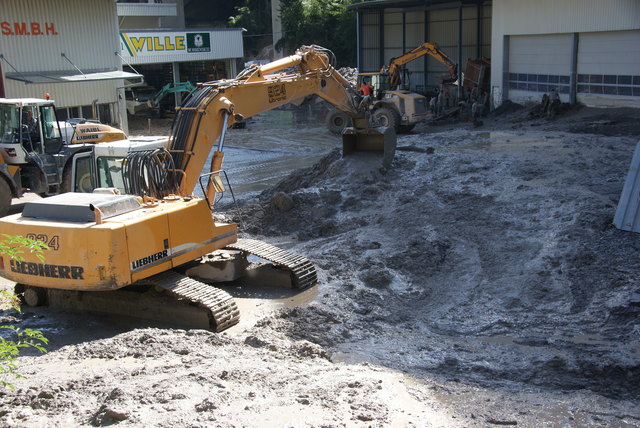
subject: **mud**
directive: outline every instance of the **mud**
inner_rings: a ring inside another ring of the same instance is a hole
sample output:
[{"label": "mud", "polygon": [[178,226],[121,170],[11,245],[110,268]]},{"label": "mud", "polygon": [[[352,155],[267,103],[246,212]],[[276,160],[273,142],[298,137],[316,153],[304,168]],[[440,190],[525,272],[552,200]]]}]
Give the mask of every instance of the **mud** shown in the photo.
[{"label": "mud", "polygon": [[[0,392],[0,421],[7,426],[88,426],[92,425],[147,426],[568,426],[640,427],[640,324],[640,234],[618,231],[611,224],[637,139],[632,122],[615,118],[623,136],[565,132],[593,121],[589,114],[577,112],[549,121],[525,121],[526,109],[514,111],[485,119],[483,129],[462,123],[426,128],[399,138],[399,149],[391,169],[382,169],[378,155],[341,156],[336,148],[310,167],[296,171],[258,195],[253,189],[240,199],[240,214],[221,203],[222,216],[243,220],[245,233],[306,255],[318,265],[320,285],[299,297],[281,290],[238,287],[228,290],[240,298],[245,317],[240,325],[223,334],[146,325],[122,319],[30,309],[16,316],[21,326],[35,325],[53,339],[49,354],[20,357],[19,368],[28,378],[15,380],[16,391]],[[264,137],[264,128],[241,130],[254,141]],[[327,133],[325,142],[337,141]]]}]

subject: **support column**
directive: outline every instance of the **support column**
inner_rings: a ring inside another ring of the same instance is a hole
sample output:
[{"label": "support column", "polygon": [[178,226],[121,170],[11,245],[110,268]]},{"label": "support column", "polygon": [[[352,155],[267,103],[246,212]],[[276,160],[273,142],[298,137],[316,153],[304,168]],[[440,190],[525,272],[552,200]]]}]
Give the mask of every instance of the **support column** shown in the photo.
[{"label": "support column", "polygon": [[380,49],[379,56],[379,62],[380,66],[385,65],[386,65],[385,59],[384,56],[384,48],[385,50],[384,41],[384,11],[380,9],[379,16],[379,24],[380,28],[379,35],[379,45]]},{"label": "support column", "polygon": [[462,18],[463,10],[461,5],[458,8],[458,84],[458,88],[457,93],[458,101],[460,101],[462,97],[462,67],[463,69],[462,60]]},{"label": "support column", "polygon": [[503,69],[502,88],[501,103],[505,101],[509,98],[509,54],[510,42],[509,35],[504,35],[503,42]]},{"label": "support column", "polygon": [[[173,83],[176,84],[180,83],[180,76],[179,63],[173,61],[172,65]],[[182,102],[182,94],[178,92],[174,92],[174,97],[175,105],[177,106],[181,106]]]},{"label": "support column", "polygon": [[359,9],[356,13],[356,66],[357,70],[361,70],[361,39],[360,41],[361,29],[360,27],[361,23],[361,13]]},{"label": "support column", "polygon": [[[429,11],[425,9],[424,18],[424,41],[430,41],[429,32],[429,28],[428,24],[429,20]],[[429,80],[428,77],[428,68],[429,56],[424,56],[424,82],[423,82],[425,94],[427,90],[427,84]]]},{"label": "support column", "polygon": [[477,23],[476,46],[476,58],[478,59],[482,57],[482,46],[483,42],[482,37],[483,31],[482,33],[483,13],[483,6],[480,2],[477,6]]},{"label": "support column", "polygon": [[575,104],[577,101],[577,69],[578,59],[579,37],[579,33],[573,33],[572,48],[572,60],[570,74],[570,93],[569,95],[571,104]]},{"label": "support column", "polygon": [[276,50],[275,46],[277,42],[281,39],[283,35],[282,30],[281,13],[281,9],[280,0],[271,0],[271,6],[272,28],[272,40],[274,53],[273,60],[283,58],[283,50]]}]

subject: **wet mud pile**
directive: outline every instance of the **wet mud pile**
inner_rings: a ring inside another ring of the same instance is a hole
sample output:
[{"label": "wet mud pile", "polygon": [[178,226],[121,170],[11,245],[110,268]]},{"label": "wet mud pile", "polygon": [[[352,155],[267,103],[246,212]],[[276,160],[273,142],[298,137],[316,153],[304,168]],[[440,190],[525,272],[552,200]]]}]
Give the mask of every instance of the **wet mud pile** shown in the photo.
[{"label": "wet mud pile", "polygon": [[[330,314],[319,315],[315,308],[292,311],[293,324],[318,316],[328,318],[317,331],[294,329],[294,337],[308,338],[357,358],[363,355],[411,373],[450,376],[485,385],[511,381],[566,390],[586,388],[612,397],[635,398],[640,391],[639,345],[640,285],[640,236],[615,229],[611,223],[636,140],[539,132],[516,133],[456,131],[446,134],[408,136],[399,144],[434,149],[432,154],[401,151],[389,172],[372,167],[371,159],[344,158],[334,152],[314,168],[303,171],[263,195],[264,204],[247,208],[251,232],[275,236],[288,232],[304,242],[308,253],[327,274],[328,291],[320,296],[320,306]],[[281,200],[291,201],[283,209]]]},{"label": "wet mud pile", "polygon": [[[392,169],[382,170],[379,156],[367,153],[344,158],[334,150],[312,167],[298,171],[257,197],[241,200],[240,217],[234,209],[224,213],[228,219],[243,220],[245,235],[290,247],[317,263],[320,281],[315,299],[308,305],[263,312],[254,324],[218,335],[209,332],[145,328],[69,341],[46,355],[20,358],[20,367],[29,378],[15,381],[16,391],[0,392],[0,422],[9,426],[71,425],[168,426],[528,426],[638,426],[640,385],[640,234],[618,231],[611,224],[637,138],[515,129],[505,120],[507,131],[459,129],[402,136]],[[34,314],[22,316],[26,324]]]}]

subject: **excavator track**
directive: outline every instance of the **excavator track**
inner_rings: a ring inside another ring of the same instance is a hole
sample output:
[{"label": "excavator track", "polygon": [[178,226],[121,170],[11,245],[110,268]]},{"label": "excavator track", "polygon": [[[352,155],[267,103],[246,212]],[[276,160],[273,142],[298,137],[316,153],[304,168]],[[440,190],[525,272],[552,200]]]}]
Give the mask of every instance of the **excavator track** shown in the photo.
[{"label": "excavator track", "polygon": [[225,291],[215,287],[198,281],[174,271],[167,271],[145,279],[145,282],[158,286],[166,290],[179,299],[185,299],[207,310],[210,320],[211,328],[217,332],[223,331],[239,322],[239,311],[233,297]]},{"label": "excavator track", "polygon": [[291,271],[292,283],[292,287],[296,289],[304,289],[317,283],[317,275],[315,267],[312,262],[303,256],[294,254],[282,249],[258,240],[240,238],[236,243],[227,246],[226,249],[238,250],[247,254],[251,254],[271,262],[277,266]]}]

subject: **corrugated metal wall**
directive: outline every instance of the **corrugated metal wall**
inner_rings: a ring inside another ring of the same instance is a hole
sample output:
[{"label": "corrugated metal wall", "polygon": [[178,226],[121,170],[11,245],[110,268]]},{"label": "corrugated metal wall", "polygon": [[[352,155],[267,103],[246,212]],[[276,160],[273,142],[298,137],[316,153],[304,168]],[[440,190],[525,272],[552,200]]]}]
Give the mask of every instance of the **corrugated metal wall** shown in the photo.
[{"label": "corrugated metal wall", "polygon": [[[437,43],[454,62],[458,62],[458,8],[451,8],[431,10],[406,10],[395,8],[388,8],[383,11],[361,11],[360,37],[361,71],[365,72],[378,71],[383,64],[387,64],[390,60],[412,49],[426,41]],[[462,58],[464,64],[468,58],[489,57],[491,50],[491,6],[482,6],[479,11],[477,5],[462,8]],[[428,56],[416,60],[406,65],[410,73],[411,89],[421,91],[437,86],[443,75],[448,74],[448,68],[432,57]],[[382,49],[383,63],[380,58]],[[384,37],[380,39],[381,31]]]},{"label": "corrugated metal wall", "polygon": [[381,28],[380,24],[381,20],[381,14],[376,11],[374,12],[363,12],[361,22],[361,34],[360,38],[361,42],[360,50],[361,54],[361,58],[360,71],[365,72],[379,71],[381,66],[380,61],[380,50],[381,46],[380,41]]},{"label": "corrugated metal wall", "polygon": [[[2,0],[2,21],[8,23],[0,29],[0,53],[20,72],[38,72],[74,70],[74,66],[62,57],[63,52],[80,70],[101,69],[119,69],[121,62],[115,52],[119,50],[117,20],[114,0],[68,0],[60,1],[38,0],[21,1],[11,0]],[[28,85],[6,78],[6,94],[11,97],[41,96],[45,92],[50,93],[60,107],[91,104],[97,98],[99,103],[116,102],[116,88],[119,81],[51,84],[43,85]],[[29,34],[14,34],[22,31],[21,23],[25,23],[25,27]],[[5,73],[14,72],[5,62],[3,68]]]}]

